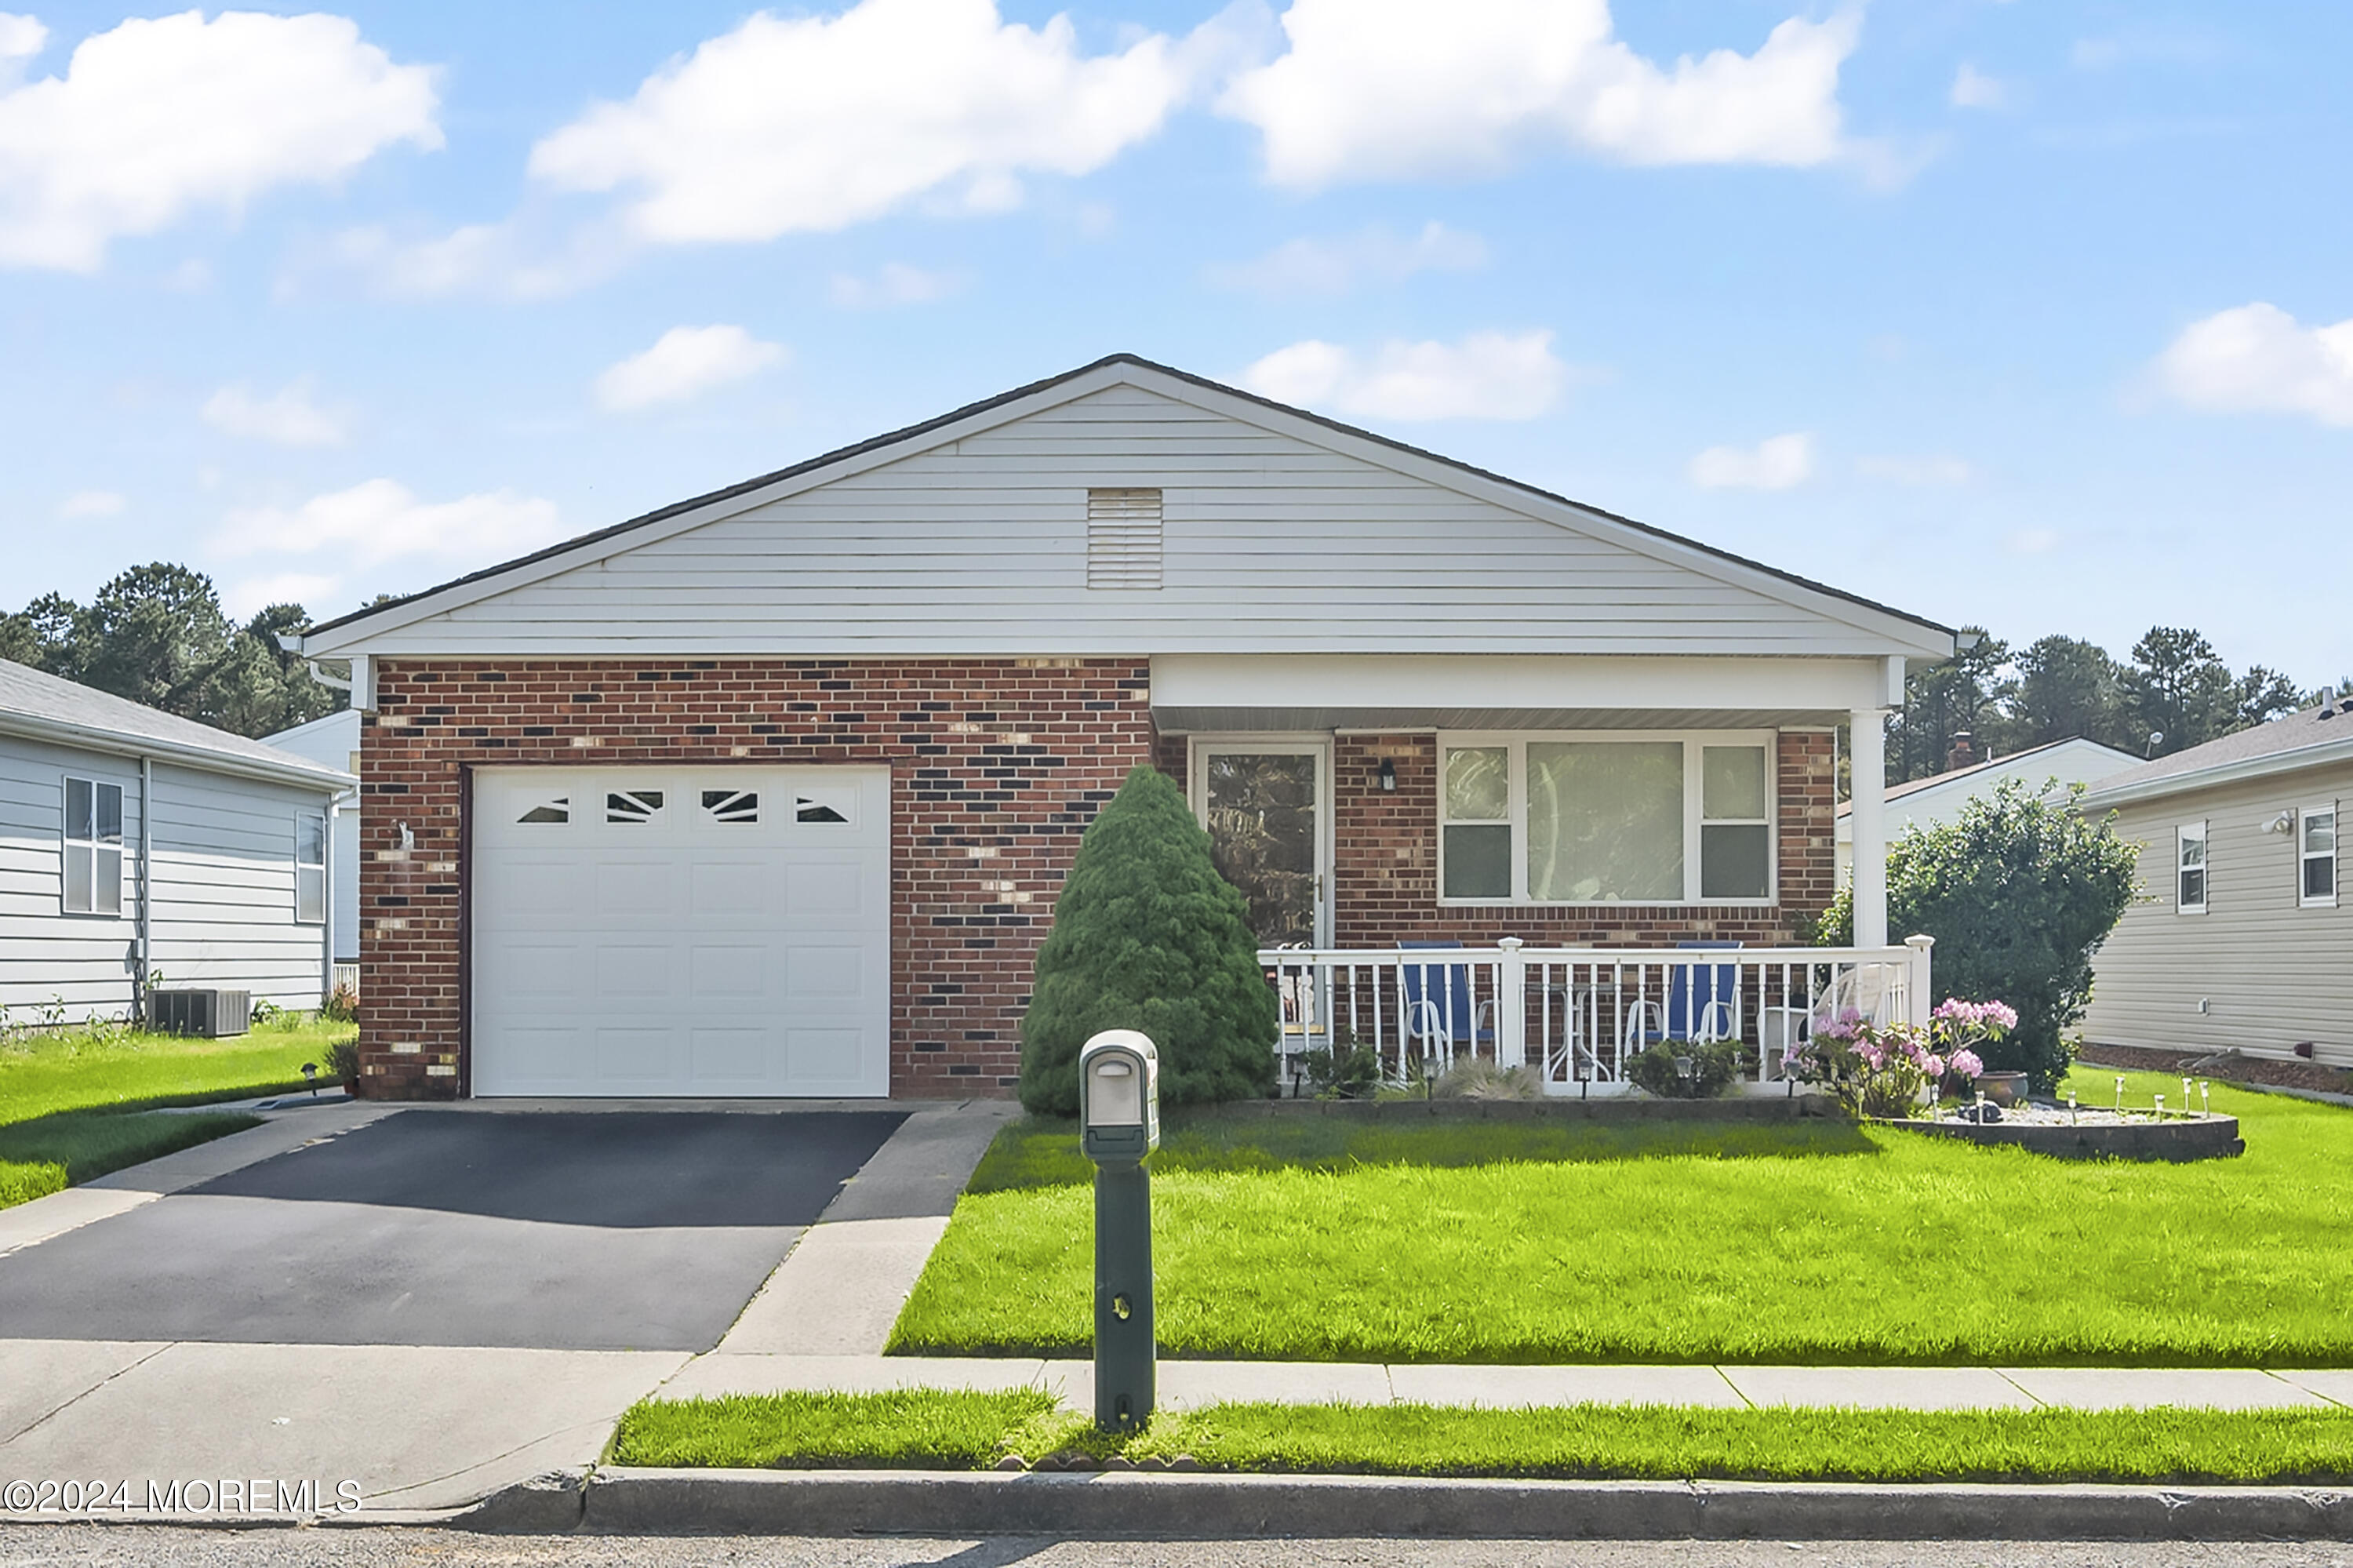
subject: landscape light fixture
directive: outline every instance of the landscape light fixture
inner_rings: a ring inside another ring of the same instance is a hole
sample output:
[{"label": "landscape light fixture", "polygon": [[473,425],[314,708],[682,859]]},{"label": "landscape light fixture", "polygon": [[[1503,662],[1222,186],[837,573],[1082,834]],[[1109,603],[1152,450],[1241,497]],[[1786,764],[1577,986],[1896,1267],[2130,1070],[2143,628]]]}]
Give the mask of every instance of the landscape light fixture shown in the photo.
[{"label": "landscape light fixture", "polygon": [[317,1075],[319,1069],[317,1064],[311,1062],[301,1064],[301,1070],[311,1095],[314,1098],[317,1091]]}]

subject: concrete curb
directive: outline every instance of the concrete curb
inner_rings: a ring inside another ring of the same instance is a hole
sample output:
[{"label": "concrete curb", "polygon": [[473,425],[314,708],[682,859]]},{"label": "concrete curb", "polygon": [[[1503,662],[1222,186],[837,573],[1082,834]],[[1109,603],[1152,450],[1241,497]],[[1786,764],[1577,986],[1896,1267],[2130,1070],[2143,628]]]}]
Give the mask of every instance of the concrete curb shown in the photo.
[{"label": "concrete curb", "polygon": [[1017,1535],[1204,1540],[1253,1537],[1662,1540],[1669,1539],[2159,1541],[2353,1540],[2353,1493],[2312,1489],[1543,1481],[1314,1476],[605,1469],[585,1478],[559,1474],[504,1490],[440,1521],[449,1528],[500,1533],[858,1535]]}]

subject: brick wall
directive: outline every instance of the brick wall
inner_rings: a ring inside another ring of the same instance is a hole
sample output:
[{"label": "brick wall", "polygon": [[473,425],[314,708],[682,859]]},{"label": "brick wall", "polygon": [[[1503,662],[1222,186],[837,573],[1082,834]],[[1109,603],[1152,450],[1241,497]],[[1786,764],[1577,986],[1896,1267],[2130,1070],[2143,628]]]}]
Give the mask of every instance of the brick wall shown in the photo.
[{"label": "brick wall", "polygon": [[[1737,939],[1753,946],[1785,944],[1830,901],[1835,887],[1831,735],[1786,731],[1778,739],[1779,903],[1777,907],[1587,907],[1440,906],[1437,894],[1438,746],[1431,736],[1340,736],[1334,751],[1335,940],[1340,947],[1385,946],[1402,939],[1458,939],[1477,945],[1514,935],[1533,944],[1655,946],[1687,939]],[[1377,773],[1384,758],[1395,764],[1397,789],[1380,791]]]},{"label": "brick wall", "polygon": [[886,764],[892,769],[892,1093],[914,1096],[1006,1092],[1013,1085],[1033,958],[1080,834],[1131,768],[1155,758],[1147,666],[1138,661],[484,662],[386,660],[379,664],[376,715],[364,722],[361,943],[365,1003],[360,1046],[364,1093],[392,1098],[454,1096],[463,1081],[460,881],[463,771],[470,766],[592,766],[719,763]]}]

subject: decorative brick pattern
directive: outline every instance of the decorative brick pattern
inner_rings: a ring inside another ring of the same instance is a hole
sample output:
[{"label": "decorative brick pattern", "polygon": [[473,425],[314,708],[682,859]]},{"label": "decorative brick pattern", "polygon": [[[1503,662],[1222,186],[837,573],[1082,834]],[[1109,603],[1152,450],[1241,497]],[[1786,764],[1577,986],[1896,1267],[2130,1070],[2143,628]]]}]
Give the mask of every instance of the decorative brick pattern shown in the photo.
[{"label": "decorative brick pattern", "polygon": [[[1779,897],[1777,906],[1598,907],[1451,906],[1438,902],[1438,744],[1430,736],[1339,736],[1334,749],[1335,941],[1339,947],[1388,946],[1400,940],[1460,940],[1480,946],[1509,935],[1542,946],[1662,946],[1690,939],[1736,939],[1753,946],[1786,945],[1828,904],[1835,886],[1831,734],[1791,731],[1778,737]],[[1395,764],[1397,789],[1380,791],[1377,773],[1384,758]]]},{"label": "decorative brick pattern", "polygon": [[364,1093],[377,1098],[448,1097],[466,1083],[460,884],[466,769],[474,766],[607,766],[750,763],[889,765],[892,774],[892,938],[891,1082],[894,1097],[1005,1092],[1014,1084],[1032,962],[1080,835],[1133,767],[1155,759],[1147,665],[1134,660],[533,662],[387,661],[378,665],[377,705],[363,743],[362,949],[366,1002],[360,1044]]}]

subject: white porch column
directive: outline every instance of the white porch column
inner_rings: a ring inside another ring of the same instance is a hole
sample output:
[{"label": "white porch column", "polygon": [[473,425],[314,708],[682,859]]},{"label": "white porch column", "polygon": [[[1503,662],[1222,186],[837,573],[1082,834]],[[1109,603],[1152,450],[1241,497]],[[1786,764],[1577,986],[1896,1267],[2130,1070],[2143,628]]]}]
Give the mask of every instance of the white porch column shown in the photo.
[{"label": "white porch column", "polygon": [[1887,946],[1886,875],[1886,843],[1883,810],[1884,786],[1884,711],[1877,709],[1854,709],[1851,714],[1851,811],[1852,870],[1853,942],[1859,948]]}]

